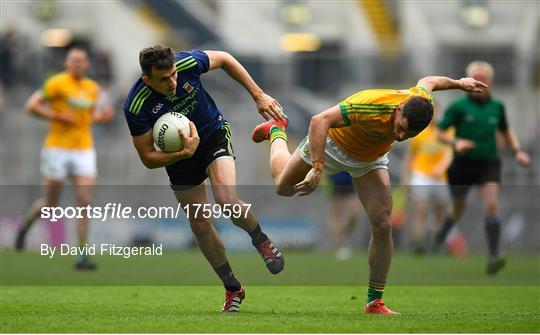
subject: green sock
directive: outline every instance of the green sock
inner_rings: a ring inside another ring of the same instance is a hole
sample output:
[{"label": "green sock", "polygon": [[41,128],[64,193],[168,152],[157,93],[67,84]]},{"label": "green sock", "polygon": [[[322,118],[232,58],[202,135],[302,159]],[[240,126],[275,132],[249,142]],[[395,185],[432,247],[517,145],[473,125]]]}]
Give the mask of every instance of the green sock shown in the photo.
[{"label": "green sock", "polygon": [[373,301],[377,299],[381,299],[383,295],[386,282],[378,282],[370,279],[368,282],[368,303]]},{"label": "green sock", "polygon": [[287,141],[287,135],[284,130],[275,125],[270,128],[270,143],[271,143],[278,138],[280,138],[284,140],[285,141]]}]

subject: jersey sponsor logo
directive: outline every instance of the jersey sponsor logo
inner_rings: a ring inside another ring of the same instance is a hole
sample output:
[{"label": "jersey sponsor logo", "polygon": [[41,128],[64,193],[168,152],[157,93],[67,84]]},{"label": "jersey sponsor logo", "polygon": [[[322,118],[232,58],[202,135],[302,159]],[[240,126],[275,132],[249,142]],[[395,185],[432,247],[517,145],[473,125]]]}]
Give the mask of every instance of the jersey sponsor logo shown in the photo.
[{"label": "jersey sponsor logo", "polygon": [[192,90],[190,94],[189,94],[182,100],[173,106],[167,111],[170,112],[177,112],[183,115],[187,115],[190,112],[196,108],[197,102],[196,96],[199,90],[193,87],[192,86]]},{"label": "jersey sponsor logo", "polygon": [[183,86],[182,85],[183,89],[189,93],[191,93],[193,90],[193,86],[188,82],[186,82]]},{"label": "jersey sponsor logo", "polygon": [[164,105],[162,103],[159,103],[152,109],[152,113],[156,114],[156,112],[157,114],[160,110]]}]

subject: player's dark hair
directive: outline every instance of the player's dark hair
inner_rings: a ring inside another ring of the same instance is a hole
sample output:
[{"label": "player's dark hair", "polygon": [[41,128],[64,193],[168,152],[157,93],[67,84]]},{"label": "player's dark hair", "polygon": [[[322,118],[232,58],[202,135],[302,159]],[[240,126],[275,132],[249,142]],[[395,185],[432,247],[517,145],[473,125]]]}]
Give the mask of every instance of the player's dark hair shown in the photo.
[{"label": "player's dark hair", "polygon": [[419,132],[426,128],[431,121],[433,117],[433,105],[428,99],[418,96],[410,98],[403,107],[402,112],[403,117],[407,118],[409,129],[415,132]]},{"label": "player's dark hair", "polygon": [[139,53],[139,62],[142,70],[145,75],[151,76],[152,68],[156,68],[158,70],[166,70],[171,69],[174,65],[174,51],[170,48],[157,45],[156,46],[145,48]]}]

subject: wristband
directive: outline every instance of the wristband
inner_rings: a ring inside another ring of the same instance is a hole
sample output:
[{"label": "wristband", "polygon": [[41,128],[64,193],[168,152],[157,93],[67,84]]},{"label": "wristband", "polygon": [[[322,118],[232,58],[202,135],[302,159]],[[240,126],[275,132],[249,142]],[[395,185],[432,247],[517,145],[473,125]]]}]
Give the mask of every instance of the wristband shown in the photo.
[{"label": "wristband", "polygon": [[317,170],[321,170],[322,171],[324,166],[324,162],[320,160],[313,160],[312,163],[312,167]]}]

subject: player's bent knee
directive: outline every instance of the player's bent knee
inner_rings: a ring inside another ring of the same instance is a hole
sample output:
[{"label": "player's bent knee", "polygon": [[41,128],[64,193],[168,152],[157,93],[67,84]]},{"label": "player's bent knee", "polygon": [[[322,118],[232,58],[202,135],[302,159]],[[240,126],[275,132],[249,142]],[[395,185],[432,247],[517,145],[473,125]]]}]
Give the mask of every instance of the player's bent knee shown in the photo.
[{"label": "player's bent knee", "polygon": [[387,237],[391,235],[391,232],[392,228],[390,215],[389,215],[385,213],[381,213],[381,214],[372,219],[371,223],[372,233],[374,237]]},{"label": "player's bent knee", "polygon": [[279,196],[289,197],[293,196],[296,193],[293,186],[289,185],[277,184],[275,190],[276,190],[276,194],[281,195]]}]

